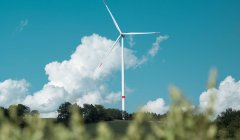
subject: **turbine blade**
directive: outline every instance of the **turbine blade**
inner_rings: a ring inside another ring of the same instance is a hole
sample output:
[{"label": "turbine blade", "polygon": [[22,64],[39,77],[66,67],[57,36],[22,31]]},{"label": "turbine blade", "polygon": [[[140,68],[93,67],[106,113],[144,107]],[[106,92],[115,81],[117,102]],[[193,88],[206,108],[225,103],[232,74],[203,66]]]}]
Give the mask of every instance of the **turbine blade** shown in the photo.
[{"label": "turbine blade", "polygon": [[127,33],[122,33],[125,35],[138,35],[151,34],[160,34],[160,32],[129,32]]},{"label": "turbine blade", "polygon": [[104,0],[103,1],[103,2],[107,9],[115,25],[117,29],[120,33],[121,34],[122,33],[113,15],[107,5]]},{"label": "turbine blade", "polygon": [[120,34],[114,43],[108,50],[105,56],[105,58],[104,56],[98,66],[98,68],[101,68],[104,62],[108,56],[109,56],[113,49],[116,45],[120,39],[121,37],[121,36]]}]

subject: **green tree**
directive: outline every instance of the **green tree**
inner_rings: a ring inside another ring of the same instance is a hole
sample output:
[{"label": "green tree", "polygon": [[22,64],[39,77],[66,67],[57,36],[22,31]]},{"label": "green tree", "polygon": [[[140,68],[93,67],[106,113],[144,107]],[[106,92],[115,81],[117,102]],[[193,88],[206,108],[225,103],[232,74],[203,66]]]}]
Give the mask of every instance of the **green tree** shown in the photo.
[{"label": "green tree", "polygon": [[227,110],[223,112],[219,115],[218,116],[216,120],[216,121],[218,128],[218,135],[225,135],[225,137],[231,137],[231,138],[235,136],[236,132],[240,129],[240,111],[234,110],[230,108],[227,108],[229,109],[225,109]]},{"label": "green tree", "polygon": [[7,109],[3,107],[0,107],[0,113],[2,113],[2,114],[5,118],[9,118],[9,114]]},{"label": "green tree", "polygon": [[32,110],[30,113],[30,115],[35,116],[40,116],[40,114],[38,110]]},{"label": "green tree", "polygon": [[57,120],[58,122],[62,122],[66,124],[68,124],[69,120],[71,116],[70,107],[71,109],[72,104],[68,102],[64,102],[66,103],[61,104],[58,109],[57,111],[58,113]]},{"label": "green tree", "polygon": [[106,109],[107,116],[112,120],[121,120],[122,118],[122,113],[119,109],[115,109],[109,108],[110,109]]},{"label": "green tree", "polygon": [[82,112],[83,114],[82,115],[85,122],[88,123],[97,122],[98,120],[98,116],[97,115],[98,113],[96,108],[91,104],[92,105],[86,104],[85,105],[84,103]]},{"label": "green tree", "polygon": [[96,121],[104,121],[102,120],[107,121],[111,120],[111,119],[107,114],[106,109],[101,105],[95,105],[96,110],[97,112],[97,116]]},{"label": "green tree", "polygon": [[10,121],[17,123],[21,128],[25,127],[26,125],[24,118],[25,116],[30,114],[30,109],[29,107],[22,104],[17,104],[19,105],[10,105],[8,109],[9,117]]},{"label": "green tree", "polygon": [[21,118],[25,116],[25,115],[30,113],[30,108],[29,107],[22,104],[17,104],[19,105],[10,105],[8,109],[8,112],[11,113],[15,112],[17,117],[21,117]]}]

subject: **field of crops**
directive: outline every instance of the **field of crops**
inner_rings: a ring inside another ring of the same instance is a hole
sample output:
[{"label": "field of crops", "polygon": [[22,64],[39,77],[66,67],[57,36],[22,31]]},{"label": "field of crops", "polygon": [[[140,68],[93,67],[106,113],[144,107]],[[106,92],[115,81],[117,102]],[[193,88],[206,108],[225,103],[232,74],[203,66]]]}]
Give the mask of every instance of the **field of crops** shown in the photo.
[{"label": "field of crops", "polygon": [[[11,140],[15,139],[34,140],[40,140],[44,139],[49,140],[65,140],[72,139],[70,140],[87,139],[100,139],[104,140],[121,139],[127,139],[134,140],[147,139],[151,140],[158,139],[170,139],[168,140],[177,139],[216,139],[216,126],[209,121],[209,116],[207,112],[205,115],[192,115],[196,113],[191,104],[184,99],[179,90],[175,88],[171,88],[171,94],[173,102],[170,108],[170,110],[166,119],[163,123],[159,122],[154,122],[149,120],[140,112],[136,115],[132,121],[122,121],[102,122],[95,124],[88,124],[85,126],[79,114],[74,111],[71,120],[70,125],[67,127],[61,124],[54,123],[50,120],[42,119],[38,118],[38,116],[27,116],[23,119],[26,123],[24,127],[19,127],[20,119],[15,117],[16,115],[14,111],[10,114],[11,119],[5,119],[1,114],[0,125],[0,136],[1,140]],[[181,111],[183,107],[186,111]]]}]

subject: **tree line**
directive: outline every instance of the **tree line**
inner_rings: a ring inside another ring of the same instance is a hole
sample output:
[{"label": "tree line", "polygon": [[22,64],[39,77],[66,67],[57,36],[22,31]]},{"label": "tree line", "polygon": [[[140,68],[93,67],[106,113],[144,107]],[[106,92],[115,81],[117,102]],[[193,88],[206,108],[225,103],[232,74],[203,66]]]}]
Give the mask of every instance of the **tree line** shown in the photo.
[{"label": "tree line", "polygon": [[29,107],[22,104],[18,104],[16,105],[10,105],[8,108],[0,107],[0,111],[2,112],[2,116],[3,114],[6,118],[10,118],[11,113],[15,115],[17,116],[15,117],[21,118],[27,115],[35,115],[39,116],[41,114],[36,110],[31,110]]},{"label": "tree line", "polygon": [[[72,104],[68,102],[65,102],[59,106],[58,111],[57,109],[58,114],[57,118],[57,122],[61,122],[65,124],[68,124],[70,120],[71,116],[73,110],[79,112],[85,123],[93,123],[101,121],[109,121],[117,119],[122,119],[122,111],[121,111],[117,109],[107,109],[103,107],[105,106],[100,105],[84,104],[82,107],[77,105],[78,104]],[[132,117],[130,113],[124,112],[126,120],[127,119],[131,119]]]},{"label": "tree line", "polygon": [[[76,104],[72,104],[68,102],[65,102],[60,105],[57,111],[58,115],[56,119],[56,123],[62,123],[66,125],[68,125],[72,114],[73,108],[75,112],[77,110],[85,123],[94,123],[102,121],[122,120],[122,111],[118,109],[112,108],[105,108],[104,106],[100,105],[85,104],[81,107]],[[3,117],[11,119],[11,114],[15,115],[16,116],[18,121],[24,126],[24,117],[29,116],[38,116],[40,115],[39,111],[35,110],[31,110],[28,106],[22,104],[18,104],[16,105],[10,105],[8,108],[0,107],[0,111],[5,116]],[[166,115],[161,115],[154,113],[145,113],[145,114],[149,119],[154,120],[159,120],[165,116]],[[123,112],[124,116],[126,120],[132,120],[134,116],[137,113],[133,113]]]},{"label": "tree line", "polygon": [[41,114],[36,110],[31,110],[29,107],[22,104],[17,104],[19,105],[10,105],[8,108],[0,107],[0,115],[1,115],[5,118],[9,119],[12,122],[19,124],[19,126],[23,128],[26,124],[24,118],[27,116],[37,116],[37,117]]},{"label": "tree line", "polygon": [[225,109],[227,110],[223,112],[219,115],[217,117],[214,122],[215,122],[218,128],[218,131],[217,136],[220,137],[223,135],[227,137],[227,138],[231,138],[235,136],[236,133],[237,135],[237,132],[240,132],[240,110],[234,110],[230,108],[227,108],[229,109]]},{"label": "tree line", "polygon": [[[61,104],[58,109],[57,112],[58,112],[57,121],[66,124],[68,124],[71,117],[71,112],[73,109],[78,111],[83,119],[85,123],[95,123],[101,121],[107,121],[118,120],[122,120],[122,115],[124,115],[125,120],[132,120],[135,114],[135,113],[122,112],[121,110],[112,108],[105,108],[104,106],[100,105],[85,104],[81,107],[76,104],[72,104],[68,102],[64,102],[66,103]],[[164,115],[160,115],[160,114],[146,112],[145,115],[148,118],[152,120],[159,120],[165,116],[165,113]]]}]

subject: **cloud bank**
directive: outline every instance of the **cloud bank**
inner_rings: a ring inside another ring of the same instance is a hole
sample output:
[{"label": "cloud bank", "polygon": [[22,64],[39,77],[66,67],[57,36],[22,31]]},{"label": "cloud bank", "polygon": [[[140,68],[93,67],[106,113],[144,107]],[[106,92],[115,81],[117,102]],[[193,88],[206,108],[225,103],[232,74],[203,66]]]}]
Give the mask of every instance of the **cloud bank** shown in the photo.
[{"label": "cloud bank", "polygon": [[[21,103],[26,105],[33,109],[39,110],[43,117],[53,117],[57,115],[56,111],[60,104],[67,101],[81,105],[85,103],[94,104],[113,104],[119,102],[121,98],[120,91],[113,91],[107,87],[107,79],[115,72],[119,71],[121,67],[121,63],[120,59],[121,51],[120,45],[118,44],[104,63],[101,70],[96,71],[97,66],[108,49],[114,42],[111,40],[96,34],[90,36],[86,36],[81,39],[81,44],[76,48],[75,52],[71,55],[70,59],[59,62],[55,61],[50,63],[45,66],[45,71],[48,77],[49,82],[45,84],[41,90],[33,93],[29,93],[29,88],[30,84],[25,80],[14,80],[10,79],[0,82],[0,106],[7,107],[12,104],[16,104]],[[228,108],[240,109],[240,81],[236,81],[232,76],[227,76],[220,84],[218,88],[210,89],[202,93],[199,98],[199,107],[203,110],[205,110],[209,103],[209,99],[210,95],[214,95],[216,100],[215,109],[215,115],[217,115]],[[160,43],[168,38],[168,36],[159,36],[153,44],[147,54],[139,58],[135,55],[133,50],[124,47],[126,62],[126,69],[135,68],[143,64],[158,53],[160,47]],[[157,100],[147,102],[143,107],[146,111],[160,114],[164,113],[169,109],[162,98],[155,99]]]},{"label": "cloud bank", "polygon": [[[208,90],[201,93],[199,97],[199,105],[198,105],[201,111],[206,111],[210,103],[212,97],[213,97],[215,102],[213,107],[214,111],[214,116],[215,118],[222,112],[229,108],[235,109],[236,110],[240,110],[240,103],[239,105],[240,97],[240,81],[236,81],[232,76],[227,76],[222,82],[221,80],[219,87],[211,89],[208,89]],[[153,101],[149,101],[143,106],[143,110],[147,112],[157,113],[158,114],[162,114],[166,113],[169,108],[167,104],[166,106],[164,100],[161,98],[159,98]]]},{"label": "cloud bank", "polygon": [[[109,89],[107,83],[107,79],[115,72],[120,70],[121,66],[121,49],[119,43],[105,61],[101,69],[96,71],[96,69],[102,58],[106,53],[108,49],[115,42],[111,40],[96,34],[90,36],[86,36],[81,39],[81,44],[77,47],[75,51],[71,56],[69,60],[65,60],[61,62],[54,61],[46,65],[45,68],[46,75],[48,76],[48,83],[45,84],[41,90],[31,94],[28,92],[29,84],[26,80],[7,80],[1,83],[0,84],[0,106],[8,107],[9,105],[14,104],[22,103],[26,105],[35,110],[39,110],[43,117],[52,117],[56,116],[56,111],[60,104],[67,101],[81,105],[85,103],[92,104],[113,104],[120,101],[121,97],[120,91],[113,91]],[[133,50],[126,48],[124,48],[126,62],[125,63],[126,70],[127,69],[135,68],[140,65],[141,60],[135,55]]]},{"label": "cloud bank", "polygon": [[221,82],[218,88],[209,89],[209,90],[203,92],[200,96],[199,100],[201,109],[204,110],[208,107],[211,95],[212,96],[213,96],[215,100],[214,108],[215,112],[215,117],[228,108],[237,109],[235,110],[240,110],[240,103],[239,105],[240,97],[240,81],[236,81],[232,76],[228,76]]},{"label": "cloud bank", "polygon": [[143,111],[148,112],[159,114],[165,114],[167,112],[169,107],[166,105],[165,106],[165,101],[161,98],[159,98],[153,101],[149,101],[142,107]]},{"label": "cloud bank", "polygon": [[19,81],[10,79],[2,82],[0,82],[0,105],[4,107],[7,107],[12,104],[21,103],[24,99],[28,93],[29,83],[25,80],[21,80]]}]

